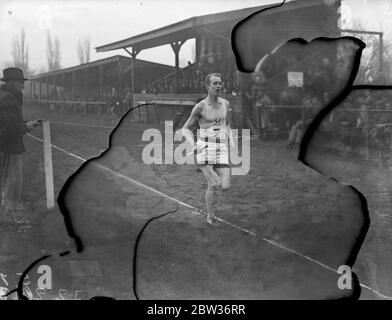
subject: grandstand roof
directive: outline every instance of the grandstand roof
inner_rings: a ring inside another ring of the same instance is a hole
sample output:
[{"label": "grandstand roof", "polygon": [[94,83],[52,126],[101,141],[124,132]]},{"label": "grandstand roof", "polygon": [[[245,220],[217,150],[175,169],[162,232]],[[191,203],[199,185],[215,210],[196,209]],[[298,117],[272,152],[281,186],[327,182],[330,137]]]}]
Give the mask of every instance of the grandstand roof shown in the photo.
[{"label": "grandstand roof", "polygon": [[[120,55],[116,55],[111,57],[98,60],[87,63],[81,64],[76,66],[70,67],[41,74],[37,75],[31,76],[31,79],[38,79],[51,76],[65,74],[73,71],[77,71],[102,65],[110,64],[111,63],[115,63],[119,61],[128,61],[131,67],[132,58]],[[135,68],[141,67],[152,66],[158,66],[169,69],[167,71],[173,71],[174,67],[167,65],[148,61],[139,59],[135,59]]]},{"label": "grandstand roof", "polygon": [[[131,47],[138,51],[159,46],[164,45],[180,40],[184,41],[191,38],[195,38],[198,35],[206,32],[215,34],[226,37],[230,42],[230,37],[231,31],[234,25],[245,18],[254,13],[267,8],[281,4],[280,3],[266,5],[241,9],[189,18],[173,24],[128,38],[115,42],[100,46],[95,48],[97,52],[102,52]],[[317,5],[324,2],[323,0],[298,0],[288,2],[276,9],[275,13]]]}]

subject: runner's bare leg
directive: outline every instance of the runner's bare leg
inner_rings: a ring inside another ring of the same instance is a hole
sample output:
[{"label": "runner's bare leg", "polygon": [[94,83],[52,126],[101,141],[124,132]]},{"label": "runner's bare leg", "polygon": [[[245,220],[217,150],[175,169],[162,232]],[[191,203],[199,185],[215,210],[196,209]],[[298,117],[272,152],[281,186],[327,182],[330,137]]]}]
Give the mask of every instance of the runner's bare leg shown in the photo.
[{"label": "runner's bare leg", "polygon": [[207,180],[208,184],[208,185],[205,197],[206,204],[207,210],[207,222],[211,224],[213,224],[215,220],[215,215],[213,211],[212,204],[214,196],[215,191],[219,188],[220,184],[220,179],[218,175],[214,170],[212,165],[206,165],[201,169]]},{"label": "runner's bare leg", "polygon": [[215,168],[214,170],[217,174],[219,177],[220,185],[220,189],[223,191],[227,191],[230,187],[230,181],[231,169],[228,167],[222,167],[220,168]]},{"label": "runner's bare leg", "polygon": [[224,203],[226,202],[225,197],[223,194],[225,192],[230,188],[230,184],[231,170],[229,167],[217,167],[219,168],[214,168],[215,173],[216,172],[220,179],[219,191],[215,193],[214,201],[218,202],[219,203]]}]

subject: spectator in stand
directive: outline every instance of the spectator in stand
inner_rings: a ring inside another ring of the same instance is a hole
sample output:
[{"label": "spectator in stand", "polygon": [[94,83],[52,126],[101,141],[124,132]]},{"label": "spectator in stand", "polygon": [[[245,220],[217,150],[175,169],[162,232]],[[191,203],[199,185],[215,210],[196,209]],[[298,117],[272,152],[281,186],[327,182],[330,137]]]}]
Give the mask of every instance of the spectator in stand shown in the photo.
[{"label": "spectator in stand", "polygon": [[318,74],[318,76],[320,79],[320,84],[321,88],[331,87],[332,84],[333,86],[333,82],[331,80],[334,73],[333,66],[328,58],[323,58],[320,70]]},{"label": "spectator in stand", "polygon": [[82,115],[86,116],[87,114],[87,105],[85,100],[83,99],[77,107],[77,116],[76,114],[77,118],[79,118],[81,114]]},{"label": "spectator in stand", "polygon": [[273,139],[277,138],[280,134],[285,133],[284,131],[286,128],[286,114],[281,108],[274,106],[272,101],[272,105],[270,109],[268,128],[269,135],[266,137],[270,137]]},{"label": "spectator in stand", "polygon": [[228,79],[225,83],[225,85],[223,91],[223,92],[227,94],[231,94],[233,90],[232,82],[229,80]]},{"label": "spectator in stand", "polygon": [[[329,116],[326,119],[326,120],[322,122],[321,126],[324,131],[330,131],[335,130],[335,126],[334,119],[336,111],[336,109],[333,109]],[[326,92],[323,93],[322,106],[323,107],[327,106],[332,101],[332,97],[330,93],[326,91]]]},{"label": "spectator in stand", "polygon": [[258,111],[258,116],[260,116],[260,128],[262,132],[262,136],[265,137],[265,135],[268,130],[270,119],[270,109],[269,107],[273,105],[271,98],[264,91],[259,91],[257,98],[255,102],[255,108],[260,111]]},{"label": "spectator in stand", "polygon": [[238,94],[241,90],[240,86],[241,76],[240,72],[237,69],[235,72],[234,70],[235,82],[235,89]]},{"label": "spectator in stand", "polygon": [[[127,112],[127,111],[133,107],[133,99],[132,94],[130,88],[126,88],[125,95],[123,102],[123,113]],[[145,91],[145,89],[142,90]]]},{"label": "spectator in stand", "polygon": [[195,85],[193,80],[192,79],[189,83],[189,93],[194,94],[192,93],[196,93],[196,90]]},{"label": "spectator in stand", "polygon": [[337,136],[337,141],[341,141],[351,149],[352,139],[352,129],[356,127],[357,119],[355,108],[352,97],[348,97],[343,104],[343,108],[340,112],[336,114],[336,121],[340,127],[338,138]]},{"label": "spectator in stand", "polygon": [[311,99],[312,109],[315,114],[315,115],[321,110],[323,106],[321,102],[317,97],[314,97]]},{"label": "spectator in stand", "polygon": [[198,92],[198,93],[202,93],[205,89],[204,86],[204,82],[203,81],[199,81]]},{"label": "spectator in stand", "polygon": [[249,85],[249,89],[246,91],[245,96],[245,104],[250,113],[250,118],[255,119],[256,119],[257,115],[257,113],[255,109],[255,103],[257,99],[259,91],[258,85],[256,83],[252,83]]},{"label": "spectator in stand", "polygon": [[169,92],[171,93],[175,93],[175,85],[174,84],[170,84],[169,88]]},{"label": "spectator in stand", "polygon": [[289,107],[285,109],[286,117],[287,124],[286,125],[287,128],[291,128],[301,118],[300,110],[297,108],[295,108],[295,102],[289,94],[287,90],[283,90],[280,95],[279,98],[279,106],[285,106]]},{"label": "spectator in stand", "polygon": [[180,82],[178,90],[178,93],[186,93],[186,86],[184,82]]},{"label": "spectator in stand", "polygon": [[373,105],[377,111],[373,113],[369,114],[369,120],[370,124],[369,133],[371,145],[380,148],[378,149],[383,149],[383,143],[386,138],[384,134],[385,133],[386,125],[389,121],[389,117],[388,112],[377,112],[380,110],[385,110],[385,106],[382,101],[378,101]]},{"label": "spectator in stand", "polygon": [[316,84],[317,86],[316,80],[315,82],[316,76],[316,71],[310,66],[308,66],[304,74],[304,89],[306,93],[313,93],[317,91]]},{"label": "spectator in stand", "polygon": [[196,65],[196,71],[195,69],[196,77],[199,82],[202,81],[202,74],[201,65],[201,61],[199,60]]},{"label": "spectator in stand", "polygon": [[215,69],[216,69],[218,73],[223,73],[223,71],[222,56],[221,52],[219,52],[215,54]]},{"label": "spectator in stand", "polygon": [[350,97],[349,96],[343,104],[343,107],[341,112],[338,113],[340,114],[336,116],[336,120],[340,125],[345,126],[349,126],[351,127],[355,126],[356,122],[356,118],[355,113],[353,110],[355,109],[353,101],[354,100]]},{"label": "spectator in stand", "polygon": [[297,121],[291,128],[290,133],[289,131],[288,146],[290,147],[295,146],[299,146],[300,143],[302,139],[304,133],[307,127],[311,122],[317,111],[315,107],[312,103],[313,98],[312,100],[310,97],[305,97],[303,100],[302,104],[303,110],[303,119]]},{"label": "spectator in stand", "polygon": [[279,105],[284,106],[288,106],[292,105],[292,101],[290,99],[287,91],[282,91],[279,98]]},{"label": "spectator in stand", "polygon": [[193,82],[190,78],[188,81],[187,79],[187,89],[188,89],[187,93],[193,93]]},{"label": "spectator in stand", "polygon": [[323,93],[323,97],[322,102],[324,107],[328,105],[330,103],[331,103],[332,100],[332,96],[331,96],[330,92],[327,91]]},{"label": "spectator in stand", "polygon": [[356,121],[356,126],[357,128],[361,128],[365,127],[368,123],[368,114],[367,110],[368,108],[366,102],[366,98],[364,97],[358,97],[357,100],[357,104],[359,105],[360,111],[357,116]]},{"label": "spectator in stand", "polygon": [[118,110],[120,98],[115,88],[112,88],[111,95],[110,93],[109,100],[109,108],[110,116],[114,118],[116,117],[116,114],[118,114]]}]

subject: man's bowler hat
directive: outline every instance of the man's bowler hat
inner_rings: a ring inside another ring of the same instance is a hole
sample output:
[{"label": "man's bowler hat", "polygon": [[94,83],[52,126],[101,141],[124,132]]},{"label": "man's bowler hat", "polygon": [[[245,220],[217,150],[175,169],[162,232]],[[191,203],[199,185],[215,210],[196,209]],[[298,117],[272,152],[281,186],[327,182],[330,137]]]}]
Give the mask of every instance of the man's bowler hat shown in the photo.
[{"label": "man's bowler hat", "polygon": [[3,78],[0,79],[2,81],[7,82],[5,81],[16,80],[20,80],[25,81],[29,79],[24,78],[23,71],[23,70],[18,68],[12,67],[11,67],[3,70]]}]

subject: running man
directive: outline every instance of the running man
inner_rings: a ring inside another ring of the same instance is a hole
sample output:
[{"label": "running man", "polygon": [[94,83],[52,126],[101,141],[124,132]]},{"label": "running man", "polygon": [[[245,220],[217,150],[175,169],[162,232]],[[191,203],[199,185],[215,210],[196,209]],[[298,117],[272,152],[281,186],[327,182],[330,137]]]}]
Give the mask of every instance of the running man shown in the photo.
[{"label": "running man", "polygon": [[[222,82],[221,75],[217,73],[210,73],[206,78],[204,83],[208,92],[208,96],[195,105],[188,120],[183,127],[182,132],[188,142],[191,143],[196,154],[196,162],[201,169],[207,180],[208,185],[205,197],[207,212],[207,222],[214,226],[218,225],[215,215],[212,209],[212,204],[215,192],[219,189],[225,191],[229,189],[230,185],[230,176],[231,170],[229,164],[229,150],[228,141],[233,148],[234,142],[231,134],[230,119],[230,106],[228,101],[219,96],[222,90]],[[195,145],[192,130],[195,126],[197,122],[199,126],[198,135],[198,139]]]}]

